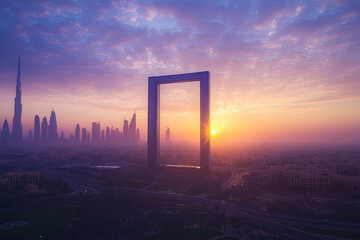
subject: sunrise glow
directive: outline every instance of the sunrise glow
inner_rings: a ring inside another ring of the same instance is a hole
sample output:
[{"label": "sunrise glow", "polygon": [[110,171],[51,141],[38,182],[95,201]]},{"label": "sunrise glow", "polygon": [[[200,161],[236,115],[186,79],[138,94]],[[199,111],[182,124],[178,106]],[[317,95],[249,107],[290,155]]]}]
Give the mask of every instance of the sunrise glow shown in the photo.
[{"label": "sunrise glow", "polygon": [[[90,130],[92,121],[100,121],[102,126],[121,128],[124,117],[128,118],[136,111],[141,141],[146,141],[147,123],[147,78],[151,76],[203,71],[211,71],[211,122],[221,134],[217,138],[217,145],[237,145],[247,142],[302,142],[351,143],[358,142],[360,129],[359,61],[358,46],[359,18],[352,1],[313,1],[306,2],[290,1],[286,4],[274,4],[270,1],[198,2],[183,4],[179,1],[153,2],[146,4],[130,1],[83,5],[80,1],[29,3],[27,7],[14,1],[0,9],[3,23],[1,27],[0,86],[0,121],[12,119],[18,53],[21,52],[22,100],[23,110],[22,121],[24,134],[33,127],[34,115],[49,117],[52,108],[56,111],[59,131],[63,130],[66,138],[73,133],[77,123]],[[171,128],[173,138],[180,141],[197,141],[199,134],[199,83],[185,83],[161,87],[161,133],[163,137],[167,126]]]}]

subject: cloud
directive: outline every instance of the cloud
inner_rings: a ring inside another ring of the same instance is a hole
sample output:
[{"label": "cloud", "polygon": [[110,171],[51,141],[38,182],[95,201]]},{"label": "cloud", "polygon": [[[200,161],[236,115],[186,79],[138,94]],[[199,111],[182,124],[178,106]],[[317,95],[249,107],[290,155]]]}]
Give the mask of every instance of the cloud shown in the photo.
[{"label": "cloud", "polygon": [[[89,92],[95,92],[98,97],[103,96],[111,98],[133,92],[138,96],[146,96],[147,76],[195,71],[210,70],[212,75],[213,96],[216,100],[234,109],[250,106],[253,101],[277,102],[281,99],[295,103],[304,99],[325,98],[333,92],[350,97],[358,97],[360,86],[358,82],[360,71],[358,66],[360,55],[360,20],[359,3],[355,1],[176,1],[53,1],[38,0],[34,1],[10,1],[2,4],[0,8],[0,52],[0,86],[13,91],[13,86],[9,82],[13,82],[16,76],[16,60],[19,49],[24,63],[22,68],[24,85],[28,93],[64,98],[72,95],[85,98]],[[146,109],[146,98],[142,98],[144,103],[136,102],[140,108]],[[135,101],[124,97],[122,101],[132,106]]]}]

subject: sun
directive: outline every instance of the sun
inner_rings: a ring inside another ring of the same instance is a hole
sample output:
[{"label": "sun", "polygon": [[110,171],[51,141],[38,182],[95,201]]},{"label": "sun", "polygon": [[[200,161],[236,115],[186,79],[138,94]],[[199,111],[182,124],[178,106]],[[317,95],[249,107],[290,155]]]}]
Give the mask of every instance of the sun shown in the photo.
[{"label": "sun", "polygon": [[216,134],[216,131],[215,130],[211,130],[211,134]]}]

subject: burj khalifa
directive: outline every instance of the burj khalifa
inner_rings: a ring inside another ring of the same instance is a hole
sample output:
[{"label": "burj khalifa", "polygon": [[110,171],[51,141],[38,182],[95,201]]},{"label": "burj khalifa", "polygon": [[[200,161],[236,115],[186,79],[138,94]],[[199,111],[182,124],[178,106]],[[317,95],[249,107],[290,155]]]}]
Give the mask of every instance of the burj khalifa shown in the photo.
[{"label": "burj khalifa", "polygon": [[22,112],[21,93],[21,81],[20,62],[20,56],[19,54],[18,65],[17,79],[16,90],[16,94],[14,108],[13,127],[12,131],[11,138],[13,144],[20,144],[22,141],[22,131],[21,116]]}]

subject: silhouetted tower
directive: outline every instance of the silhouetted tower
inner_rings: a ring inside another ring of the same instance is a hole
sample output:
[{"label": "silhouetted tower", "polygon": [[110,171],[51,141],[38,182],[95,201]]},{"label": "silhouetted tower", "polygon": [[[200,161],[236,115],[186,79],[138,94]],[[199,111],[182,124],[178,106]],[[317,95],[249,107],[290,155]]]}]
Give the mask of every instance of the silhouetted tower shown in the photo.
[{"label": "silhouetted tower", "polygon": [[7,119],[5,119],[3,125],[1,136],[1,143],[5,145],[9,144],[10,142],[10,135],[8,123]]},{"label": "silhouetted tower", "polygon": [[87,132],[86,128],[82,128],[82,143],[85,144],[87,143]]},{"label": "silhouetted tower", "polygon": [[46,143],[48,135],[48,124],[47,119],[45,116],[42,121],[41,128],[41,141],[44,143]]},{"label": "silhouetted tower", "polygon": [[170,129],[171,128],[167,127],[165,141],[166,143],[170,143]]},{"label": "silhouetted tower", "polygon": [[90,132],[87,132],[87,134],[86,143],[90,143]]},{"label": "silhouetted tower", "polygon": [[110,130],[111,134],[110,137],[111,135],[110,140],[111,138],[111,143],[114,143],[115,141],[115,130],[113,129],[113,125],[111,128],[111,132]]},{"label": "silhouetted tower", "polygon": [[80,125],[78,124],[76,125],[75,134],[75,143],[80,143]]},{"label": "silhouetted tower", "polygon": [[92,125],[92,143],[95,144],[99,144],[100,142],[100,122],[93,122]]},{"label": "silhouetted tower", "polygon": [[106,130],[106,142],[109,143],[110,143],[111,139],[111,134],[110,129],[107,125]]},{"label": "silhouetted tower", "polygon": [[128,122],[125,118],[124,120],[123,129],[123,141],[124,143],[128,143],[129,141],[129,129]]},{"label": "silhouetted tower", "polygon": [[101,143],[104,144],[105,142],[105,131],[103,128],[101,131]]},{"label": "silhouetted tower", "polygon": [[136,113],[134,113],[130,122],[129,129],[129,142],[131,143],[135,143],[136,141]]},{"label": "silhouetted tower", "polygon": [[35,115],[34,122],[34,141],[35,143],[39,143],[40,141],[40,119],[38,115]]},{"label": "silhouetted tower", "polygon": [[48,139],[50,143],[57,143],[58,139],[57,124],[55,111],[53,110],[52,109],[51,114],[48,129]]},{"label": "silhouetted tower", "polygon": [[136,143],[140,143],[140,131],[138,127],[136,130]]},{"label": "silhouetted tower", "polygon": [[15,99],[14,110],[13,127],[11,136],[13,144],[20,144],[22,141],[22,131],[21,116],[22,112],[21,95],[21,81],[20,62],[20,56],[19,54],[18,65],[17,79],[16,90],[16,95]]}]

